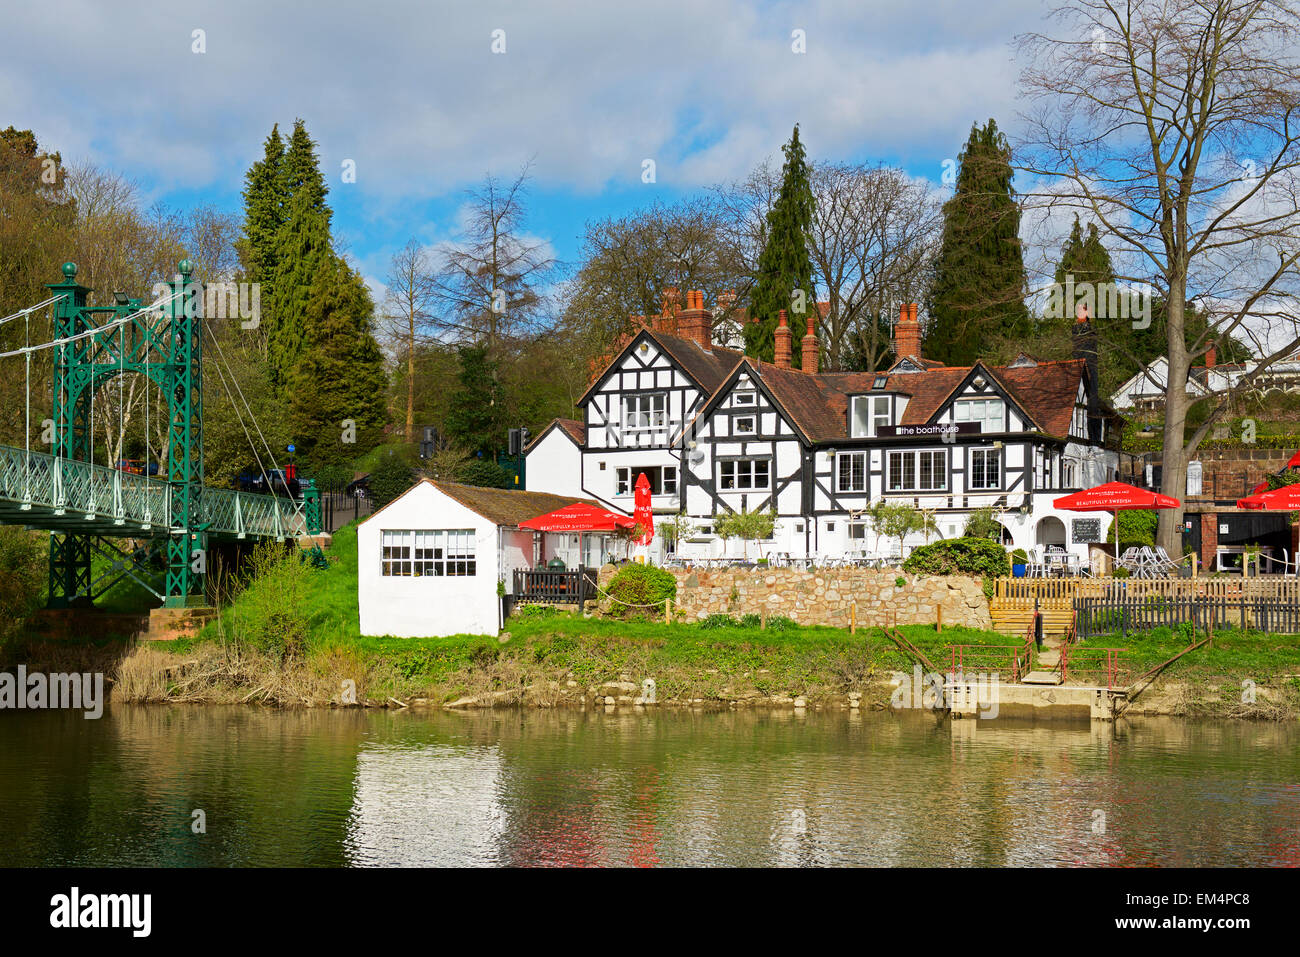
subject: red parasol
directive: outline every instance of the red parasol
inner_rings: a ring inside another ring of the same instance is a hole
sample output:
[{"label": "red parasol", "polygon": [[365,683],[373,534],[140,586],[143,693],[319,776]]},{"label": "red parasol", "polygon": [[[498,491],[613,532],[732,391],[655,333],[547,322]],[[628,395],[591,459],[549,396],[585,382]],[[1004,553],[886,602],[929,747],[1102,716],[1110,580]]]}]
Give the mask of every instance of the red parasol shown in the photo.
[{"label": "red parasol", "polygon": [[582,534],[587,531],[613,531],[620,528],[632,528],[636,523],[633,518],[582,502],[577,502],[554,511],[520,522],[518,527],[547,532],[578,533],[579,564],[582,565]]},{"label": "red parasol", "polygon": [[636,540],[636,544],[643,545],[649,545],[654,538],[654,521],[652,505],[652,492],[650,483],[645,474],[641,472],[634,487],[634,517],[636,522],[641,525],[643,532],[642,536]]},{"label": "red parasol", "polygon": [[1295,484],[1261,493],[1257,490],[1249,496],[1238,500],[1237,504],[1238,508],[1280,511],[1300,511],[1300,484]]},{"label": "red parasol", "polygon": [[[1059,509],[1084,512],[1095,511],[1109,511],[1115,514],[1117,523],[1119,510],[1141,510],[1178,508],[1181,503],[1174,498],[1119,482],[1111,482],[1055,499],[1054,506]],[[1119,556],[1119,536],[1116,528],[1116,561]]]}]

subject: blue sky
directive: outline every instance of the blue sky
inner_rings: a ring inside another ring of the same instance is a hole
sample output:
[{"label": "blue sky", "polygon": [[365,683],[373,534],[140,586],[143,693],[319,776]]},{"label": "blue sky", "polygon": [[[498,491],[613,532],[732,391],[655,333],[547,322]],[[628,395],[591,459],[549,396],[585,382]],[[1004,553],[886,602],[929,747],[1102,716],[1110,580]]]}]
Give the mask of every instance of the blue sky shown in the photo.
[{"label": "blue sky", "polygon": [[[488,173],[510,179],[530,157],[534,163],[530,229],[566,261],[577,256],[584,222],[740,178],[785,142],[795,121],[814,159],[886,161],[938,183],[945,159],[956,157],[973,121],[992,117],[1014,131],[1016,71],[1009,43],[1015,32],[1039,27],[1042,7],[1034,0],[993,0],[980,4],[943,0],[916,7],[874,0],[747,4],[731,0],[663,0],[637,3],[494,0],[483,2],[231,2],[221,3],[54,0],[9,7],[0,44],[0,124],[34,129],[44,146],[128,174],[147,197],[180,207],[201,201],[237,210],[243,175],[275,121],[285,128],[301,116],[318,143],[341,242],[374,285],[382,284],[391,255],[411,238],[429,244],[453,238],[464,191]],[[341,183],[343,161],[356,161],[357,182]],[[640,181],[645,158],[656,163],[656,183]],[[794,52],[796,31],[803,31],[806,53]]]}]

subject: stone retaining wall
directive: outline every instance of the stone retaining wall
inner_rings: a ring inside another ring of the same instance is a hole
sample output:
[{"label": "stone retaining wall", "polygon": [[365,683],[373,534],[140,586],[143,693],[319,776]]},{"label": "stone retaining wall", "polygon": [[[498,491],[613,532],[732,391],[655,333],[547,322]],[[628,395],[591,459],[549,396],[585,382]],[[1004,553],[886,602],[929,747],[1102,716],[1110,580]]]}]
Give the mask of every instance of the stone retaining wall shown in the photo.
[{"label": "stone retaining wall", "polygon": [[[804,625],[849,626],[852,607],[856,604],[856,623],[861,627],[934,623],[941,608],[944,624],[992,629],[990,611],[980,578],[961,576],[915,576],[893,570],[772,568],[768,569],[669,569],[679,582],[673,616],[679,620],[701,620],[713,614],[784,616]],[[617,569],[607,565],[600,571],[599,584],[604,590]],[[603,597],[598,604],[602,613],[614,611],[613,603]]]}]

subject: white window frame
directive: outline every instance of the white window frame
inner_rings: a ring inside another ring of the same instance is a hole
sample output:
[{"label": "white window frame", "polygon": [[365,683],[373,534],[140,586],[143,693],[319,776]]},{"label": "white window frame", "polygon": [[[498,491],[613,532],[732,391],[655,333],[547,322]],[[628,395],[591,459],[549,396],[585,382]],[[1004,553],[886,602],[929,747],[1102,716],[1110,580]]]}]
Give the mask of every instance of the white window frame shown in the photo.
[{"label": "white window frame", "polygon": [[[885,491],[893,493],[938,492],[948,492],[948,456],[946,450],[934,449],[887,451],[886,458]],[[929,464],[931,471],[931,483],[924,486],[921,481],[921,469],[922,455]],[[901,473],[902,484],[895,485],[894,478],[896,473]]]},{"label": "white window frame", "polygon": [[[1003,450],[991,447],[970,449],[970,456],[967,477],[968,488],[972,491],[986,491],[1001,490],[1003,483],[1004,470],[1002,454]],[[987,480],[988,460],[991,456],[996,463],[997,469],[996,482],[990,485]],[[978,456],[984,463],[981,467],[985,474],[983,484],[976,484],[976,460]]]},{"label": "white window frame", "polygon": [[381,577],[473,577],[477,575],[476,534],[473,529],[442,529],[422,530],[408,529],[388,530],[381,530]]},{"label": "white window frame", "polygon": [[757,407],[757,393],[753,390],[736,391],[733,396],[733,405],[739,407]]},{"label": "white window frame", "polygon": [[[973,422],[981,424],[981,432],[1002,432],[1006,430],[1006,403],[999,397],[973,399],[959,399],[953,403],[953,422]],[[995,407],[998,413],[995,418],[989,414]],[[979,409],[979,415],[975,415],[977,405]]]},{"label": "white window frame", "polygon": [[[718,492],[741,492],[770,490],[772,481],[772,460],[768,458],[744,458],[719,461],[718,466]],[[765,482],[761,486],[755,482],[760,465],[765,473]],[[726,485],[726,475],[730,471],[732,484]]]},{"label": "white window frame", "polygon": [[622,396],[622,409],[623,413],[622,428],[624,433],[646,433],[662,431],[668,429],[668,393],[661,391],[626,394]]},{"label": "white window frame", "polygon": [[670,465],[615,467],[615,497],[632,497],[635,493],[633,476],[643,472],[650,472],[659,469],[661,490],[654,492],[652,482],[652,495],[676,495],[678,488],[678,467]]},{"label": "white window frame", "polygon": [[[869,468],[868,453],[864,451],[852,451],[850,452],[837,452],[835,466],[836,480],[836,488],[839,493],[867,493],[869,482]],[[850,462],[855,459],[860,460],[860,486],[855,486],[851,480],[855,477],[853,473],[856,467],[852,465],[849,466],[850,483],[846,486],[844,482],[844,473],[840,462]]]},{"label": "white window frame", "polygon": [[[738,416],[733,419],[734,427],[734,434],[739,435],[751,435],[755,436],[759,433],[757,425],[758,419],[758,415],[746,415],[744,416]],[[750,426],[748,430],[741,428],[741,422],[749,422]]]},{"label": "white window frame", "polygon": [[[893,425],[893,417],[891,395],[859,395],[852,397],[850,407],[850,437],[856,438],[869,437],[877,437],[881,426]],[[858,403],[866,403],[865,415],[859,415]]]}]

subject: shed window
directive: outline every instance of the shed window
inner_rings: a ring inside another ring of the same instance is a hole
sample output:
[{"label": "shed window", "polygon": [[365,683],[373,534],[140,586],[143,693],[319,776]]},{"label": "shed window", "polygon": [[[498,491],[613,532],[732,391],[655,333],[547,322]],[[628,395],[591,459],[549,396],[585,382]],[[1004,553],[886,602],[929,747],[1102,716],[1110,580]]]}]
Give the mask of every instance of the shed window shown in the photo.
[{"label": "shed window", "polygon": [[475,532],[469,529],[452,530],[382,530],[382,576],[387,577],[455,577],[476,575]]}]

